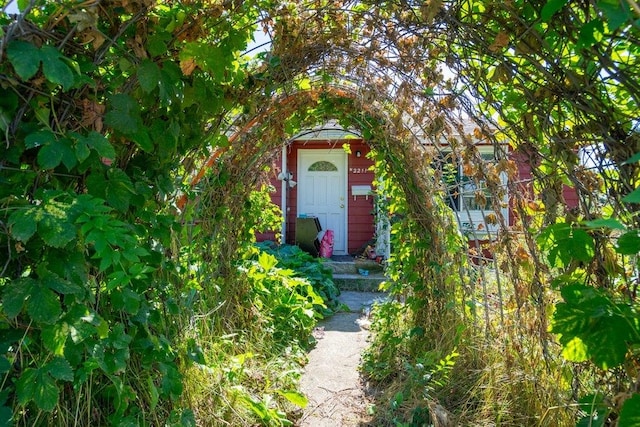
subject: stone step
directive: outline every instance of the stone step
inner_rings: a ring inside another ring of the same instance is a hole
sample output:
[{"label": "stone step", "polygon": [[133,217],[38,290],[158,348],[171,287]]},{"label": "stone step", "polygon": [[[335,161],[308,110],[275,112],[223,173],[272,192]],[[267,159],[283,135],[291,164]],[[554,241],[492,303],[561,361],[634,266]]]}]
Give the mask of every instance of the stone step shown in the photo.
[{"label": "stone step", "polygon": [[357,274],[361,270],[365,270],[371,273],[374,272],[383,272],[383,266],[373,260],[354,258],[349,258],[347,259],[336,259],[338,260],[330,259],[324,261],[324,265],[332,269],[334,274]]},{"label": "stone step", "polygon": [[379,292],[379,285],[386,280],[385,274],[372,272],[367,276],[355,273],[333,273],[333,281],[340,290],[345,291],[375,292]]}]

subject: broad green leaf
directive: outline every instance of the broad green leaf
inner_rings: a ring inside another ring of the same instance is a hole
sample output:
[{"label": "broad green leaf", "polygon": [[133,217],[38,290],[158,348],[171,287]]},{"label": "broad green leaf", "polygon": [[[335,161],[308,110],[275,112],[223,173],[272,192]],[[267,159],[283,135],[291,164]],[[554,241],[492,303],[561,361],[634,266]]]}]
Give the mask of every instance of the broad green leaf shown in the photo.
[{"label": "broad green leaf", "polygon": [[637,188],[627,195],[621,199],[625,202],[630,203],[640,203],[640,188]]},{"label": "broad green leaf", "polygon": [[14,424],[14,415],[12,409],[8,407],[4,406],[0,406],[0,427],[12,427]]},{"label": "broad green leaf", "polygon": [[305,408],[308,404],[308,400],[305,395],[297,391],[278,391],[278,394],[282,396],[286,399],[291,403],[301,408]]},{"label": "broad green leaf", "polygon": [[584,24],[580,30],[577,46],[579,48],[589,47],[594,45],[598,40],[602,38],[602,34],[604,30],[602,21],[599,19],[593,19],[593,20]]},{"label": "broad green leaf", "polygon": [[624,401],[622,408],[620,412],[617,427],[635,427],[640,425],[640,394],[634,393],[632,397]]},{"label": "broad green leaf", "polygon": [[593,258],[595,251],[595,245],[593,239],[587,232],[582,229],[576,228],[564,223],[559,223],[548,227],[539,235],[537,239],[542,249],[546,251],[549,262],[552,266],[566,266],[573,260],[588,262]]},{"label": "broad green leaf", "polygon": [[44,169],[53,169],[59,165],[62,161],[63,157],[65,153],[62,145],[59,140],[57,140],[47,144],[40,148],[37,156],[38,164]]},{"label": "broad green leaf", "polygon": [[167,52],[167,42],[171,41],[173,37],[169,32],[158,31],[152,34],[149,34],[147,44],[147,48],[151,56],[157,56],[163,54]]},{"label": "broad green leaf", "polygon": [[154,144],[150,137],[148,132],[146,128],[140,127],[138,131],[132,134],[131,133],[131,138],[143,151],[148,152],[152,152],[154,148]]},{"label": "broad green leaf", "polygon": [[5,314],[10,318],[15,318],[22,310],[25,301],[29,295],[30,295],[35,284],[34,280],[30,278],[20,278],[10,282],[5,286],[2,298],[2,306]]},{"label": "broad green leaf", "polygon": [[7,372],[11,369],[11,363],[4,355],[0,355],[0,373],[4,373],[3,374]]},{"label": "broad green leaf", "polygon": [[73,381],[74,377],[73,369],[68,361],[63,357],[54,357],[46,366],[48,373],[54,378],[60,380],[69,381]]},{"label": "broad green leaf", "polygon": [[40,51],[35,45],[21,40],[17,40],[9,43],[6,49],[7,57],[18,75],[23,80],[29,80],[36,74],[39,69],[41,60]]},{"label": "broad green leaf", "polygon": [[[628,159],[621,164],[624,165],[635,163],[640,161],[640,152],[638,152]],[[600,3],[602,3],[601,1]]]},{"label": "broad green leaf", "polygon": [[95,131],[91,131],[87,136],[78,135],[78,134],[75,135],[78,141],[79,145],[82,144],[91,149],[95,150],[99,156],[112,160],[114,160],[116,156],[115,150],[108,140],[105,136]]},{"label": "broad green leaf", "polygon": [[105,123],[117,131],[127,135],[136,133],[142,124],[139,111],[139,107],[135,99],[128,95],[124,94],[117,94],[112,96],[110,104],[111,110],[106,113],[105,118]]},{"label": "broad green leaf", "polygon": [[[136,292],[128,287],[124,287],[124,288],[117,292],[113,292],[111,295],[111,300],[113,305],[115,309],[123,310],[131,315],[135,315],[139,312],[141,304],[142,297]],[[126,279],[125,283],[131,280],[124,272],[115,272],[118,273],[123,273]]]},{"label": "broad green leaf", "polygon": [[45,348],[55,355],[60,356],[64,354],[65,345],[69,335],[69,325],[65,322],[57,322],[42,329],[42,341]]},{"label": "broad green leaf", "polygon": [[613,218],[598,218],[598,219],[587,221],[584,223],[587,227],[592,228],[604,228],[620,230],[624,230],[627,228],[617,220]]},{"label": "broad green leaf", "polygon": [[46,287],[40,284],[37,284],[32,287],[26,306],[28,313],[35,322],[49,324],[53,324],[60,316],[62,311],[59,297],[52,291]]},{"label": "broad green leaf", "polygon": [[124,212],[128,209],[131,197],[135,193],[133,185],[127,174],[119,168],[113,168],[108,171],[108,181],[106,189],[106,199],[110,205],[119,210]]},{"label": "broad green leaf", "polygon": [[278,262],[278,261],[274,256],[269,254],[265,252],[261,252],[258,259],[259,265],[263,268],[265,272],[269,272]]},{"label": "broad green leaf", "polygon": [[586,416],[582,418],[577,422],[576,427],[604,427],[611,410],[604,401],[604,396],[600,394],[596,394],[594,395],[590,395],[580,398],[579,402],[581,411],[587,414]]},{"label": "broad green leaf", "polygon": [[565,302],[558,303],[552,319],[552,332],[560,335],[559,341],[563,345],[565,358],[576,357],[571,361],[584,361],[586,357],[602,369],[608,369],[618,366],[624,362],[628,349],[628,345],[636,340],[640,329],[638,316],[627,303],[615,303],[604,291],[588,286],[577,284],[564,286],[561,292]]},{"label": "broad green leaf", "polygon": [[142,62],[138,68],[138,79],[141,87],[145,92],[149,93],[158,86],[161,77],[159,68],[157,64],[145,58]]},{"label": "broad green leaf", "polygon": [[[608,1],[601,1],[603,0],[597,2],[597,7],[603,11],[607,19],[606,23],[609,31],[613,32],[626,22],[631,20],[633,17],[630,11],[628,2]],[[640,156],[638,158],[632,162],[640,160]],[[635,157],[640,155],[639,153],[634,156]]]},{"label": "broad green leaf", "polygon": [[84,293],[85,289],[77,283],[73,283],[68,280],[62,278],[56,274],[52,273],[47,273],[49,274],[40,275],[40,282],[44,285],[53,290],[63,295],[72,294],[80,294]]},{"label": "broad green leaf", "polygon": [[26,242],[33,236],[37,229],[38,216],[36,208],[19,208],[11,214],[8,221],[11,233],[12,236],[19,241]]},{"label": "broad green leaf", "polygon": [[54,133],[48,130],[39,131],[28,134],[25,138],[25,146],[27,149],[34,148],[52,143],[56,141],[56,137]]},{"label": "broad green leaf", "polygon": [[61,85],[64,91],[70,89],[74,82],[74,75],[72,70],[63,59],[64,57],[61,52],[52,46],[46,45],[40,49],[41,58],[43,63],[43,72],[45,76],[50,82]]},{"label": "broad green leaf", "polygon": [[541,10],[541,17],[543,21],[547,22],[560,10],[568,3],[568,0],[548,0]]},{"label": "broad green leaf", "polygon": [[637,254],[640,250],[640,236],[637,230],[632,230],[620,236],[617,241],[616,252],[625,255],[632,255]]},{"label": "broad green leaf", "polygon": [[16,383],[16,389],[18,400],[22,405],[26,405],[30,401],[34,401],[38,408],[44,411],[50,412],[55,408],[58,402],[59,394],[59,390],[53,378],[48,374],[46,370],[39,369],[27,368],[22,374]]},{"label": "broad green leaf", "polygon": [[40,236],[47,245],[52,247],[61,248],[63,247],[76,238],[76,231],[74,226],[67,221],[65,217],[57,217],[52,214],[45,214],[38,224],[38,231]]}]

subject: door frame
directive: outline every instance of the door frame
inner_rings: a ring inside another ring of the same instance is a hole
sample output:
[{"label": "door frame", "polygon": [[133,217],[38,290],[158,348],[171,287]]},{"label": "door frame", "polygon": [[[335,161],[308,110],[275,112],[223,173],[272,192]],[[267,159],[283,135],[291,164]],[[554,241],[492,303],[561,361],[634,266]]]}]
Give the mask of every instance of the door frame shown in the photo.
[{"label": "door frame", "polygon": [[[348,210],[349,205],[348,192],[348,157],[346,152],[342,149],[303,149],[301,148],[297,150],[297,175],[298,181],[301,181],[303,174],[303,160],[314,159],[321,160],[325,159],[327,155],[340,155],[337,166],[342,169],[343,188],[341,190],[344,201],[344,212],[343,216],[344,226],[344,236],[343,240],[344,244],[344,248],[338,248],[334,246],[333,254],[340,255],[344,255],[348,254],[349,241],[348,222],[349,215]],[[301,191],[302,186],[298,186],[297,197],[297,207],[296,218],[299,213],[303,191]]]}]

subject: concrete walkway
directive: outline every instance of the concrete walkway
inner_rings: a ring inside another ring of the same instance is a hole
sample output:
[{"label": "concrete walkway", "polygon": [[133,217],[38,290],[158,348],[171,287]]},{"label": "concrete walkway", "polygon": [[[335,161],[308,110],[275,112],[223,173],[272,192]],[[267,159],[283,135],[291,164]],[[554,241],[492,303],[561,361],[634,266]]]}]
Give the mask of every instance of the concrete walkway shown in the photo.
[{"label": "concrete walkway", "polygon": [[365,425],[370,418],[367,414],[368,402],[358,370],[361,360],[361,353],[367,345],[367,320],[363,315],[363,310],[370,306],[374,300],[384,295],[379,293],[343,291],[339,300],[349,307],[350,312],[341,312],[321,322],[316,329],[314,335],[318,341],[316,346],[309,354],[309,361],[301,380],[301,391],[307,396],[309,403],[297,425],[301,427],[344,427]]}]

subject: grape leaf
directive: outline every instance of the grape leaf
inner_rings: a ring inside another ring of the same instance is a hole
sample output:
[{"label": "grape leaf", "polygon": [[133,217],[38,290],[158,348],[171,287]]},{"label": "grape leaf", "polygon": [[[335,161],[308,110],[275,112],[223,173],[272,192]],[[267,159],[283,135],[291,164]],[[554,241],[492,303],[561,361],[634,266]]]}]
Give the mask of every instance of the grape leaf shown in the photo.
[{"label": "grape leaf", "polygon": [[33,236],[37,229],[38,216],[36,208],[29,208],[27,209],[17,209],[11,214],[8,221],[12,236],[19,241],[26,242]]},{"label": "grape leaf", "polygon": [[631,427],[640,425],[640,394],[634,392],[633,396],[625,401],[619,414],[618,427]]},{"label": "grape leaf", "polygon": [[2,307],[7,317],[14,318],[18,316],[22,310],[25,301],[30,294],[35,285],[35,281],[30,278],[20,278],[10,282],[5,287],[2,298]]},{"label": "grape leaf", "polygon": [[45,76],[50,82],[61,85],[64,91],[70,89],[74,82],[74,75],[72,70],[63,59],[64,57],[61,52],[52,46],[44,45],[40,50],[40,54],[43,65],[43,72]]},{"label": "grape leaf", "polygon": [[58,319],[62,311],[60,304],[60,300],[54,292],[47,288],[41,285],[35,285],[32,288],[27,301],[27,311],[33,320],[39,323],[52,324]]},{"label": "grape leaf", "polygon": [[568,2],[568,0],[548,0],[546,4],[543,7],[541,11],[541,17],[543,21],[548,22],[553,16],[556,13],[564,7]]},{"label": "grape leaf", "polygon": [[138,78],[141,88],[147,93],[149,93],[158,86],[159,81],[161,76],[160,70],[157,64],[145,58],[142,62],[138,68]]},{"label": "grape leaf", "polygon": [[27,368],[21,375],[16,384],[16,389],[18,400],[21,404],[25,405],[32,400],[35,402],[39,409],[49,412],[53,410],[58,403],[59,395],[59,390],[53,378],[44,370],[39,369]]},{"label": "grape leaf", "polygon": [[21,79],[26,81],[32,78],[36,74],[39,69],[41,59],[39,50],[34,44],[19,40],[9,42],[6,49],[7,57],[13,66],[16,72]]},{"label": "grape leaf", "polygon": [[46,366],[48,372],[53,378],[66,381],[73,381],[74,377],[72,368],[69,362],[63,357],[54,357]]}]

